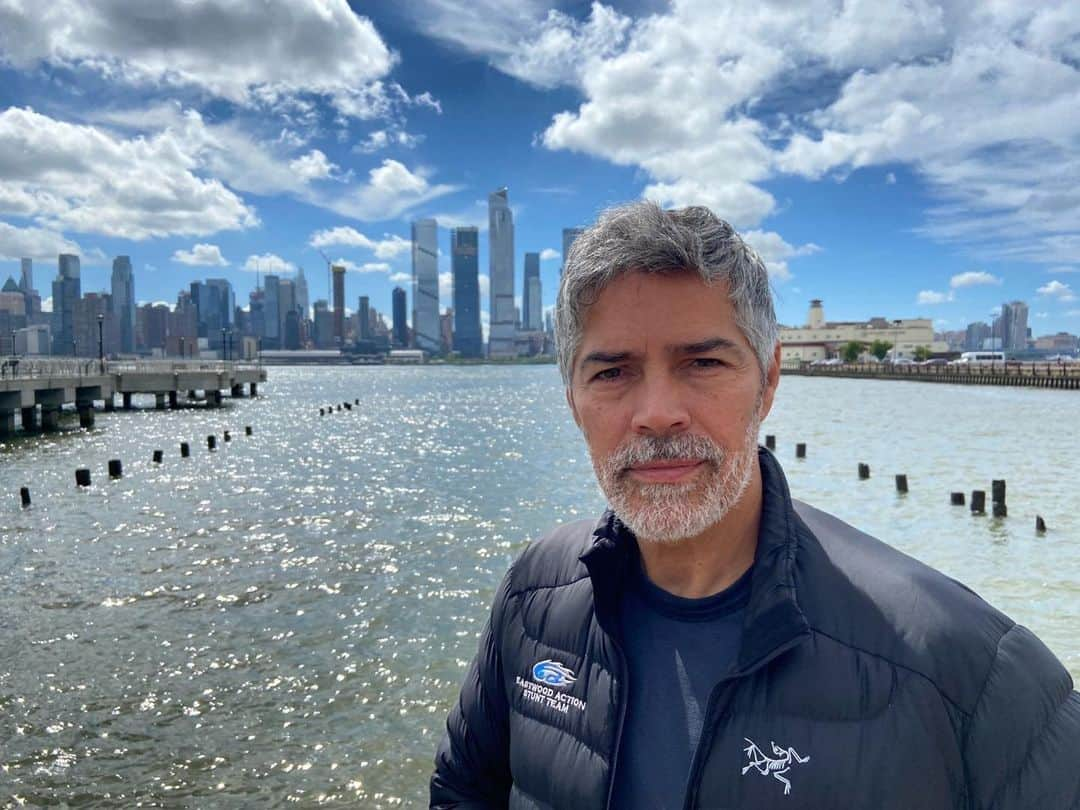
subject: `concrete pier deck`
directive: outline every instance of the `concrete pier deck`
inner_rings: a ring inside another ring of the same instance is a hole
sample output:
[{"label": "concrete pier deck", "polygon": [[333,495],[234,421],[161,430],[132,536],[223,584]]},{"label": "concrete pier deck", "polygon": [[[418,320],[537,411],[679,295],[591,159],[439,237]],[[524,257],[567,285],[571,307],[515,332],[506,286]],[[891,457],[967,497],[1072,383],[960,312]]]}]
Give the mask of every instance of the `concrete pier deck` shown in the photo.
[{"label": "concrete pier deck", "polygon": [[977,363],[965,365],[918,365],[864,364],[815,365],[788,361],[781,366],[781,373],[787,375],[895,380],[952,384],[1050,388],[1080,391],[1080,363],[1015,362]]},{"label": "concrete pier deck", "polygon": [[221,405],[224,391],[241,398],[246,393],[256,397],[258,383],[266,381],[266,371],[259,364],[215,361],[105,361],[76,359],[30,358],[9,358],[0,362],[0,437],[15,431],[17,415],[24,430],[54,430],[58,427],[60,411],[64,405],[74,404],[83,427],[92,427],[97,403],[106,411],[115,410],[117,394],[121,396],[121,407],[131,409],[133,395],[154,394],[156,408],[178,407],[181,393],[190,398],[201,394],[209,405]]}]

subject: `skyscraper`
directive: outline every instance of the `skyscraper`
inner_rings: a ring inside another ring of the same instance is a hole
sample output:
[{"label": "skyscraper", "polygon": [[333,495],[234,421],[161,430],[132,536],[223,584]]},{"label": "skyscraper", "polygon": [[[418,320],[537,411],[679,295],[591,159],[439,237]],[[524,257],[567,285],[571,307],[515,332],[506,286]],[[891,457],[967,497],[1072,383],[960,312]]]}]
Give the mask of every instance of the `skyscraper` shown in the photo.
[{"label": "skyscraper", "polygon": [[277,318],[281,332],[281,341],[280,348],[294,350],[299,349],[299,322],[298,307],[296,299],[297,290],[293,279],[281,279],[279,285]]},{"label": "skyscraper", "polygon": [[407,311],[406,292],[400,287],[395,287],[392,293],[392,304],[393,342],[396,347],[404,347],[408,345]]},{"label": "skyscraper", "polygon": [[490,324],[488,351],[490,357],[516,357],[515,341],[516,327],[514,296],[514,234],[512,213],[508,203],[508,190],[504,187],[489,195],[489,236],[490,240],[489,259],[490,302],[489,306]]},{"label": "skyscraper", "polygon": [[33,290],[32,258],[21,258],[21,273],[19,285],[19,290],[25,293]]},{"label": "skyscraper", "polygon": [[345,297],[345,281],[346,267],[339,265],[332,265],[333,305],[333,319],[335,348],[343,348],[345,336],[344,321]]},{"label": "skyscraper", "polygon": [[999,334],[1002,339],[1002,348],[1006,351],[1023,351],[1027,349],[1028,305],[1021,301],[1014,301],[1002,305],[1000,318],[1001,330]]},{"label": "skyscraper", "polygon": [[309,318],[309,293],[307,280],[302,267],[300,267],[294,280],[296,304],[300,314],[301,320]]},{"label": "skyscraper", "polygon": [[418,220],[412,223],[413,322],[415,347],[435,354],[440,351],[439,304],[437,250],[437,221],[431,218]]},{"label": "skyscraper", "polygon": [[[538,330],[542,328],[540,312],[542,307],[539,298],[540,270],[540,253],[532,252],[525,253],[524,272],[523,297],[522,315],[523,329],[527,331]],[[534,296],[534,285],[536,294]]]},{"label": "skyscraper", "polygon": [[576,240],[585,230],[579,227],[572,228],[564,228],[562,232],[562,266],[560,269],[560,277],[561,277],[571,247]]},{"label": "skyscraper", "polygon": [[370,339],[371,335],[371,319],[370,300],[369,296],[360,296],[358,303],[358,338],[364,340]]},{"label": "skyscraper", "polygon": [[111,280],[111,302],[113,318],[118,332],[118,351],[124,353],[133,353],[135,349],[135,309],[136,305],[134,292],[133,271],[129,256],[119,256],[114,259]]},{"label": "skyscraper", "polygon": [[480,358],[483,354],[483,345],[480,315],[480,299],[478,277],[478,229],[474,227],[463,227],[451,229],[451,246],[454,325],[453,332],[453,349],[465,357]]},{"label": "skyscraper", "polygon": [[58,260],[58,275],[52,284],[53,292],[53,353],[60,355],[72,355],[76,353],[74,325],[75,306],[81,295],[81,280],[80,259],[77,255],[67,254],[60,254]]},{"label": "skyscraper", "polygon": [[264,348],[271,349],[281,349],[281,332],[279,316],[280,278],[275,275],[266,275],[264,279],[264,287],[265,293],[263,303],[264,314],[263,327]]}]

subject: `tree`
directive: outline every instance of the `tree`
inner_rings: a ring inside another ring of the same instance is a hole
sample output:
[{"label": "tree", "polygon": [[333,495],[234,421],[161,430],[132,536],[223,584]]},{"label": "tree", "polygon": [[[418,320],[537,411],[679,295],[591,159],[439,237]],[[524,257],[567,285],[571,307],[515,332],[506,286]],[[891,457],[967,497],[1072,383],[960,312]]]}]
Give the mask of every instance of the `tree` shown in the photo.
[{"label": "tree", "polygon": [[863,345],[856,341],[850,341],[844,345],[841,351],[841,356],[845,363],[853,363],[857,362],[863,350]]},{"label": "tree", "polygon": [[871,345],[870,350],[873,355],[880,361],[884,360],[890,349],[893,348],[893,344],[887,341],[881,340],[875,340]]},{"label": "tree", "polygon": [[922,362],[928,360],[932,354],[930,347],[924,346],[917,346],[914,351],[914,357],[916,361]]}]

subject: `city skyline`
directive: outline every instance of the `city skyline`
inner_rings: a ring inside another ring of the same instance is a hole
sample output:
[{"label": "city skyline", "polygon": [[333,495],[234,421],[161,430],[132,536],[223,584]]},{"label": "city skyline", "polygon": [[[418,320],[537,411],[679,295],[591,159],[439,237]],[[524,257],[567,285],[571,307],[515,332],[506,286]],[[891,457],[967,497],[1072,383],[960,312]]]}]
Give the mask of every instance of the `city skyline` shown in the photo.
[{"label": "city skyline", "polygon": [[[110,8],[63,4],[63,14],[7,11],[0,46],[0,207],[0,275],[19,278],[22,256],[49,263],[60,253],[80,256],[82,290],[110,290],[111,257],[129,255],[138,278],[136,303],[172,300],[174,291],[210,274],[228,280],[244,303],[261,275],[307,269],[312,298],[332,299],[324,256],[346,268],[344,300],[387,301],[394,286],[411,286],[410,228],[414,220],[436,218],[439,310],[452,306],[450,230],[463,225],[480,229],[481,320],[486,331],[491,314],[488,194],[506,186],[514,229],[514,306],[524,312],[523,256],[539,254],[543,315],[550,313],[564,256],[562,232],[590,222],[605,205],[646,195],[668,205],[707,204],[736,226],[769,264],[781,322],[796,324],[811,297],[826,298],[838,318],[855,319],[890,310],[900,317],[932,317],[938,330],[960,330],[1005,301],[1027,300],[1034,332],[1080,331],[1080,203],[1075,198],[1079,123],[1064,113],[1080,80],[1068,39],[1080,24],[1080,8],[1045,9],[1010,1],[979,12],[960,4],[893,5],[867,17],[836,3],[785,14],[733,2],[719,15],[695,15],[693,4],[523,4],[513,10],[490,3],[355,4],[269,3],[260,15],[240,6],[219,9],[225,38],[204,31],[205,18],[164,0],[170,35],[149,49],[148,20],[112,18]],[[45,307],[52,303],[48,281],[37,279]]]}]

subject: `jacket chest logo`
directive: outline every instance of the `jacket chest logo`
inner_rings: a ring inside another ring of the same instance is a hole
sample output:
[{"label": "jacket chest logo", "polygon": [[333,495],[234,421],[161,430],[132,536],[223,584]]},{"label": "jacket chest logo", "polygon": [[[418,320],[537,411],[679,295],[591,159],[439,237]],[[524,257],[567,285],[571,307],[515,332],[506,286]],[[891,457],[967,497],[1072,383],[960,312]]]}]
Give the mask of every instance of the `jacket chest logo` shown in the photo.
[{"label": "jacket chest logo", "polygon": [[743,738],[748,745],[743,749],[748,759],[748,764],[741,769],[744,777],[751,769],[756,770],[762,776],[771,776],[784,785],[784,795],[789,795],[792,787],[790,780],[785,776],[795,764],[804,764],[810,761],[810,756],[802,756],[792,747],[782,748],[770,740],[773,757],[768,756],[750,738]]},{"label": "jacket chest logo", "polygon": [[515,685],[519,688],[522,701],[536,703],[563,714],[568,714],[573,710],[577,712],[584,712],[587,702],[565,692],[578,680],[573,671],[561,663],[550,659],[537,662],[531,669],[531,679],[524,678],[519,675],[515,676]]}]

